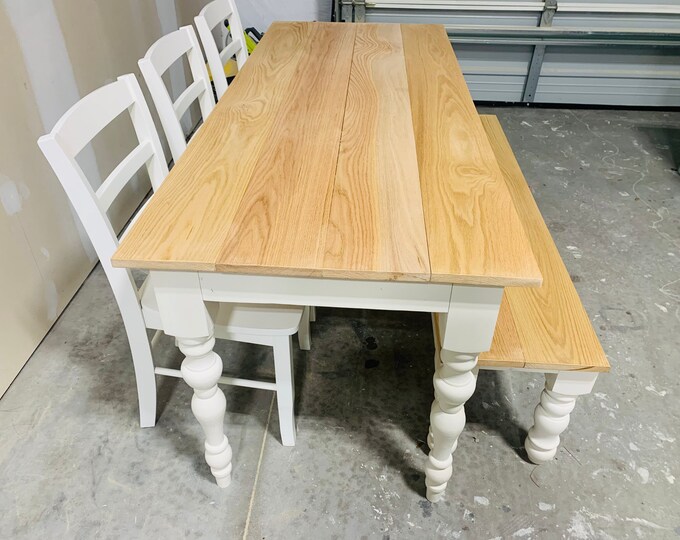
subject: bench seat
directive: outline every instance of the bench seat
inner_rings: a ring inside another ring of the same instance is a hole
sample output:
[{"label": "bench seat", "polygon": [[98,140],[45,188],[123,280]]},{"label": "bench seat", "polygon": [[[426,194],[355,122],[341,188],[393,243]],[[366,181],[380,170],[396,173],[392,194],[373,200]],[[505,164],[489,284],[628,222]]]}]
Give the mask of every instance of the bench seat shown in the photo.
[{"label": "bench seat", "polygon": [[482,122],[529,240],[543,277],[543,284],[539,287],[524,287],[506,288],[500,310],[491,349],[480,355],[478,364],[480,368],[500,369],[509,368],[548,372],[576,371],[607,372],[610,366],[560,255],[510,147],[497,118],[491,115],[481,115]]},{"label": "bench seat", "polygon": [[[498,121],[495,116],[481,115],[482,123],[529,241],[543,278],[541,287],[505,288],[490,349],[478,356],[477,367],[484,369],[518,369],[545,373],[546,382],[533,416],[534,422],[528,431],[524,446],[529,460],[537,465],[554,459],[559,446],[561,435],[567,427],[578,396],[590,393],[600,372],[608,372],[610,366],[560,255]],[[457,354],[447,351],[450,357],[444,361],[438,314],[433,314],[435,346],[435,400],[432,407],[428,445],[431,450],[426,467],[427,498],[432,502],[438,501],[446,485],[437,474],[448,479],[451,461],[443,458],[441,453],[434,455],[436,442],[440,436],[455,451],[458,437],[466,419],[460,410],[476,386],[476,376],[470,377],[470,362],[465,353]],[[448,415],[458,423],[453,430],[443,422]]]}]

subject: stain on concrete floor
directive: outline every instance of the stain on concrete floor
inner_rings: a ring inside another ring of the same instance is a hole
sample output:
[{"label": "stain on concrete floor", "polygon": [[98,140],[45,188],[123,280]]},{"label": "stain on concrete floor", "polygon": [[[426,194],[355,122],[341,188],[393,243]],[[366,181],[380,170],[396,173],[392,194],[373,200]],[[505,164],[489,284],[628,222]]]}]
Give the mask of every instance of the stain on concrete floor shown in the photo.
[{"label": "stain on concrete floor", "polygon": [[[234,451],[234,481],[226,491],[216,488],[202,458],[200,431],[189,411],[190,390],[180,381],[160,378],[160,418],[155,429],[138,429],[133,372],[123,327],[104,275],[96,269],[0,403],[0,538],[242,538],[322,538],[571,538],[680,538],[680,410],[678,374],[680,339],[680,113],[652,111],[597,111],[508,107],[480,110],[498,115],[614,369],[598,381],[594,393],[579,400],[555,461],[537,468],[524,460],[521,446],[542,386],[542,376],[528,373],[481,372],[477,392],[467,405],[468,424],[454,458],[454,475],[443,503],[432,505],[423,498],[424,448],[430,402],[433,348],[429,316],[418,314],[319,309],[311,353],[296,351],[298,446],[286,449],[278,443],[278,423],[270,392],[227,387],[228,411],[225,425]],[[249,374],[271,374],[273,369],[267,349],[223,342],[217,347],[228,369]],[[159,354],[165,365],[178,365],[181,357],[167,337]]]}]

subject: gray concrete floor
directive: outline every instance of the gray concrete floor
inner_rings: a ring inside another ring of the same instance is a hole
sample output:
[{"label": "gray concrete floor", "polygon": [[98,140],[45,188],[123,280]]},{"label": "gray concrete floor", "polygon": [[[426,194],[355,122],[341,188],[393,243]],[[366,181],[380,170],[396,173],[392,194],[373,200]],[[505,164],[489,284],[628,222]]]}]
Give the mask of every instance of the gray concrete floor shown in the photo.
[{"label": "gray concrete floor", "polygon": [[[502,108],[481,110],[498,114],[614,368],[599,380],[594,394],[580,399],[555,461],[537,468],[523,460],[521,446],[543,383],[539,374],[482,371],[477,392],[467,405],[468,423],[454,458],[454,475],[443,503],[432,505],[423,498],[424,441],[431,398],[432,338],[428,315],[320,309],[313,331],[313,351],[296,353],[299,431],[297,447],[285,448],[278,443],[278,422],[271,392],[229,388],[226,427],[234,452],[234,481],[226,491],[215,487],[201,455],[201,433],[189,410],[190,391],[180,380],[160,379],[160,417],[155,429],[138,429],[133,372],[124,330],[103,272],[97,268],[0,402],[0,538],[575,538],[677,538],[680,534],[679,369],[680,329],[680,113]],[[257,347],[223,343],[217,348],[229,370],[272,374],[270,354]],[[179,365],[180,355],[165,337],[160,355],[166,365]]]}]

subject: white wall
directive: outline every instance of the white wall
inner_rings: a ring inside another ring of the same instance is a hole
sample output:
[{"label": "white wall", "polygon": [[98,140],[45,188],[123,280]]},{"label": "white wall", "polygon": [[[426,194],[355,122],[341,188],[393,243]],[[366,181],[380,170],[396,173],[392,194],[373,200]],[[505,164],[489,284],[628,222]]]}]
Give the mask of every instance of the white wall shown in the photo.
[{"label": "white wall", "polygon": [[315,21],[330,21],[331,0],[290,0],[286,1],[278,0],[236,0],[237,5],[244,27],[254,26],[261,31],[266,31],[270,24],[277,20]]},{"label": "white wall", "polygon": [[[38,137],[51,130],[54,124],[78,99],[122,74],[137,71],[137,60],[162,33],[160,15],[175,5],[173,0],[0,0],[0,141],[0,344],[0,395],[4,392],[74,294],[97,261],[95,253],[64,192],[36,144]],[[117,121],[86,150],[81,164],[97,183],[132,148],[125,145],[132,140],[131,126]],[[124,203],[112,209],[110,216],[117,227],[123,224],[149,190],[149,183],[141,181],[124,193]]]},{"label": "white wall", "polygon": [[[244,27],[254,27],[263,32],[267,30],[270,24],[277,20],[300,21],[330,21],[331,0],[235,0]],[[198,11],[211,0],[176,0],[178,16],[181,25],[192,24],[194,16]],[[157,0],[161,2],[168,0]]]}]

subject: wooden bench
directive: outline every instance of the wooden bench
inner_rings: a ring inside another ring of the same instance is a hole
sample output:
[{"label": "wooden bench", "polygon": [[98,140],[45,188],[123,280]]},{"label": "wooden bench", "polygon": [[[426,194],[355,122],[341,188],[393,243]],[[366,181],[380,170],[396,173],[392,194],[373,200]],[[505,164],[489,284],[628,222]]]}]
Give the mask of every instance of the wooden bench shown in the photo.
[{"label": "wooden bench", "polygon": [[[543,285],[538,288],[506,288],[500,309],[491,349],[479,356],[478,367],[482,369],[520,369],[546,373],[546,384],[534,414],[534,423],[527,436],[525,447],[532,463],[544,463],[555,456],[560,440],[560,435],[567,427],[577,396],[590,393],[599,373],[609,371],[609,364],[555,244],[536,204],[497,118],[489,115],[481,115],[482,123],[504,176],[543,277]],[[439,325],[435,322],[435,342],[438,349],[441,344],[437,329]]]}]

